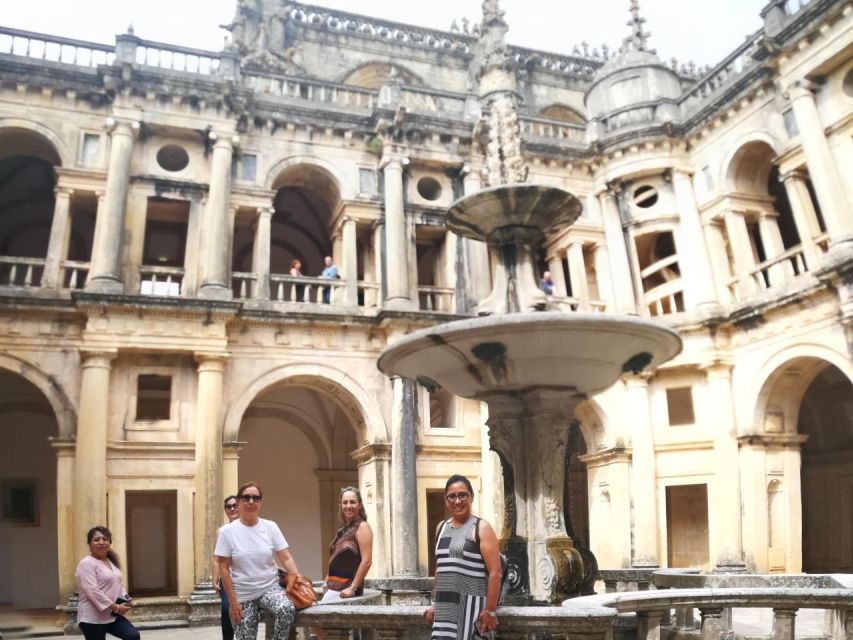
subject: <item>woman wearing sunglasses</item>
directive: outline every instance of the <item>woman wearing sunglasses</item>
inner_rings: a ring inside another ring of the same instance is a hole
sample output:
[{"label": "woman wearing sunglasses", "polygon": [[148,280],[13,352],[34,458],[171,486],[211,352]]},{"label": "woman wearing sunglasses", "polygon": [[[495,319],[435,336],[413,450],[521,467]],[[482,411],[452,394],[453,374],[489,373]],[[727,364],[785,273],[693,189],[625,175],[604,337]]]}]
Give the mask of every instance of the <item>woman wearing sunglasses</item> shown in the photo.
[{"label": "woman wearing sunglasses", "polygon": [[501,559],[496,534],[489,523],[472,514],[473,487],[465,476],[455,475],[448,479],[445,490],[446,505],[451,517],[439,524],[436,534],[436,570],[433,596],[434,606],[428,608],[424,615],[426,622],[432,625],[432,638],[455,638],[459,640],[478,640],[495,631],[498,623],[496,612],[501,588]]},{"label": "woman wearing sunglasses", "polygon": [[288,549],[288,545],[277,523],[259,517],[262,498],[262,491],[256,483],[246,483],[238,491],[239,518],[220,529],[214,552],[219,566],[219,574],[230,604],[230,618],[234,627],[234,633],[237,640],[256,640],[259,610],[264,609],[272,613],[275,619],[273,640],[287,640],[295,612],[294,606],[279,583],[277,565],[282,567],[292,575],[298,574],[298,569]]}]

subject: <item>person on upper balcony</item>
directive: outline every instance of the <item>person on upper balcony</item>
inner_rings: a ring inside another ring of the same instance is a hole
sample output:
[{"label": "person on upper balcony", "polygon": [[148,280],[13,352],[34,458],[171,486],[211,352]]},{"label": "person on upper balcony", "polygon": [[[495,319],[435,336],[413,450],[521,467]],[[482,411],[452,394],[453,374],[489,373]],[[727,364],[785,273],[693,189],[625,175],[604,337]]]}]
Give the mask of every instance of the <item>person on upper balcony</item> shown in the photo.
[{"label": "person on upper balcony", "polygon": [[[340,277],[338,270],[331,256],[326,256],[324,259],[324,268],[321,273],[320,277],[326,279],[339,279]],[[323,287],[322,292],[322,299],[324,304],[329,304],[331,300],[331,293],[332,287]]]},{"label": "person on upper balcony", "polygon": [[542,276],[540,283],[540,287],[543,292],[548,296],[554,295],[555,285],[550,271],[545,271]]}]

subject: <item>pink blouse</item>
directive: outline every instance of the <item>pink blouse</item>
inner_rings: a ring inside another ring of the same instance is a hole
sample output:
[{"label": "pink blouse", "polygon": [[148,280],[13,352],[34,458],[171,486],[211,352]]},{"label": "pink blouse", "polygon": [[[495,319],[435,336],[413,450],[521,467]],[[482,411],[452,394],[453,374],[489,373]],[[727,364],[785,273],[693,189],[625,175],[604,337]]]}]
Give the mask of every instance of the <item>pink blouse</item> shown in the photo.
[{"label": "pink blouse", "polygon": [[76,576],[79,588],[79,600],[77,612],[77,622],[83,622],[95,624],[108,624],[115,619],[112,609],[116,599],[124,595],[125,591],[122,584],[122,573],[110,560],[100,560],[90,555],[83,558],[79,563],[76,570]]}]

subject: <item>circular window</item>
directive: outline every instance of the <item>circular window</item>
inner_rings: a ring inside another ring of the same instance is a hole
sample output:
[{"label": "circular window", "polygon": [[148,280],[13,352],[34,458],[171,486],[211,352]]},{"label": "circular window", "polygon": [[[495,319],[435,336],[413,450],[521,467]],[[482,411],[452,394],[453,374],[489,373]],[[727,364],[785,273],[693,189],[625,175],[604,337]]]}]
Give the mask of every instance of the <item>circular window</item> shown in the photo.
[{"label": "circular window", "polygon": [[161,148],[157,154],[157,162],[164,170],[172,172],[182,171],[189,163],[189,156],[185,149],[177,145],[170,144]]},{"label": "circular window", "polygon": [[417,190],[420,196],[426,200],[431,201],[438,200],[441,196],[442,192],[442,188],[440,184],[436,179],[429,177],[422,177],[417,184]]},{"label": "circular window", "polygon": [[646,185],[638,188],[634,191],[633,198],[633,203],[640,208],[649,208],[655,205],[658,201],[658,192],[654,187]]},{"label": "circular window", "polygon": [[843,91],[848,97],[853,97],[853,68],[851,68],[845,75],[842,82]]}]

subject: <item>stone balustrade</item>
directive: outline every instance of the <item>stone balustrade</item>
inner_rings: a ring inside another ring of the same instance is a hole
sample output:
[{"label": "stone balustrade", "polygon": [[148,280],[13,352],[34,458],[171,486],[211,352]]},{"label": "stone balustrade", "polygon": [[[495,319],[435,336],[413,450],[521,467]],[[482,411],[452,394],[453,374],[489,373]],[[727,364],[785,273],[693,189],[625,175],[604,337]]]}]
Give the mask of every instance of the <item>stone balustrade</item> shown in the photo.
[{"label": "stone balustrade", "polygon": [[83,289],[85,285],[90,265],[88,262],[74,261],[67,260],[62,262],[62,288],[72,290],[76,290]]},{"label": "stone balustrade", "polygon": [[0,286],[18,287],[25,288],[38,288],[41,284],[41,280],[46,261],[46,259],[17,257],[0,256]]},{"label": "stone balustrade", "polygon": [[244,77],[246,84],[252,89],[257,92],[278,98],[293,100],[301,100],[335,105],[349,109],[357,109],[372,110],[377,102],[378,92],[357,87],[287,76],[280,76],[268,74],[253,73]]},{"label": "stone balustrade", "polygon": [[723,88],[729,86],[748,70],[759,65],[751,55],[758,33],[750,37],[720,62],[699,78],[683,95],[679,101],[685,116],[698,112],[705,105],[721,93]]},{"label": "stone balustrade", "polygon": [[140,278],[140,289],[139,293],[143,295],[164,296],[180,296],[182,292],[182,284],[184,273],[184,269],[177,267],[151,266],[142,265],[139,270]]},{"label": "stone balustrade", "polygon": [[114,45],[109,45],[54,36],[5,27],[0,27],[0,54],[6,54],[31,58],[35,60],[59,63],[92,68],[104,64],[112,64],[115,59]]},{"label": "stone balustrade", "polygon": [[138,64],[178,72],[206,75],[213,75],[219,70],[220,58],[220,53],[146,40],[136,39],[135,59]]},{"label": "stone balustrade", "polygon": [[420,309],[426,311],[451,312],[455,312],[455,290],[452,288],[423,285],[419,285],[418,289]]}]

